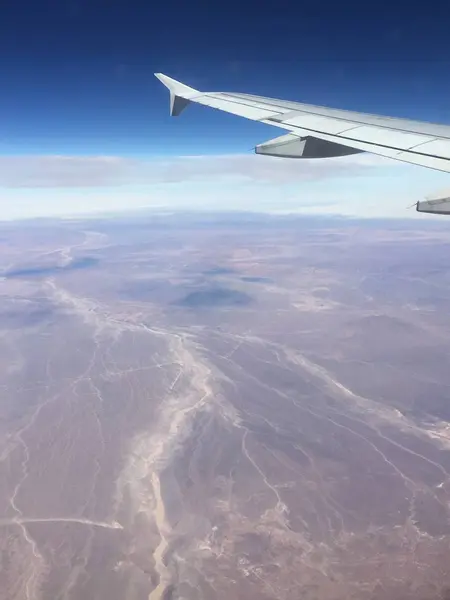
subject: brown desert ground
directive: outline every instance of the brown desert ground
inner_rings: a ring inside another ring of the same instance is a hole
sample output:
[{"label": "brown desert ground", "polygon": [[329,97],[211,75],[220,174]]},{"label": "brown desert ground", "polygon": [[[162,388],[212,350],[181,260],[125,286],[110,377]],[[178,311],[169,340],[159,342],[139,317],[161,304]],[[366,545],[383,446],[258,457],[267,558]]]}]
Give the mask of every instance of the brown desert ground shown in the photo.
[{"label": "brown desert ground", "polygon": [[29,222],[1,224],[0,390],[0,598],[7,600],[411,600],[450,598],[450,222],[421,220],[388,222],[251,215],[145,214],[126,218]]}]

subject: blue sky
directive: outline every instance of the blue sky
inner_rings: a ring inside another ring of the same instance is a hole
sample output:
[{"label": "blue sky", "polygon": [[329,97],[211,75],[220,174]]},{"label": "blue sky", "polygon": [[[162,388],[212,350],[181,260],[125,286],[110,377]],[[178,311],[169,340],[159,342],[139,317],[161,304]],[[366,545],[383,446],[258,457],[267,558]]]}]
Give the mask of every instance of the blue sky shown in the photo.
[{"label": "blue sky", "polygon": [[[0,53],[8,59],[0,62],[0,218],[126,209],[147,206],[238,208],[273,210],[337,211],[344,214],[414,216],[403,212],[405,205],[450,185],[449,175],[368,158],[328,161],[320,168],[298,161],[263,162],[264,158],[250,156],[253,145],[277,135],[277,129],[193,105],[178,119],[169,118],[167,92],[152,74],[161,71],[200,89],[248,92],[336,107],[446,123],[450,123],[450,40],[447,29],[450,10],[442,3],[379,2],[373,6],[359,2],[230,2],[225,3],[191,2],[152,3],[139,0],[6,0],[0,10]],[[196,154],[195,168],[181,158]],[[249,166],[251,177],[242,172],[241,164]]]}]

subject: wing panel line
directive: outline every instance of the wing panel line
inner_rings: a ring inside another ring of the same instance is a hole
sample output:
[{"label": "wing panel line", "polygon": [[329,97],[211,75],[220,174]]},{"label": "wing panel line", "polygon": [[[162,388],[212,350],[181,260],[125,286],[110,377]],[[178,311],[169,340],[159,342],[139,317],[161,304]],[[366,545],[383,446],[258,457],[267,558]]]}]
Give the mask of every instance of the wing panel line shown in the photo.
[{"label": "wing panel line", "polygon": [[[288,111],[291,116],[293,112],[302,113],[306,115],[316,114],[322,116],[335,120],[351,121],[358,124],[356,127],[368,125],[396,132],[412,133],[410,130],[392,126],[376,124],[378,125],[365,123],[364,121],[355,120],[355,118],[348,118],[324,115],[310,111],[303,110],[299,109],[298,111]],[[225,102],[229,102],[233,104],[241,104],[253,108],[257,108],[252,104],[235,100],[235,98],[232,94],[220,93],[211,93],[209,94],[202,94],[205,96],[209,95]],[[273,104],[258,100],[258,103],[274,108],[281,109],[286,108],[274,103]],[[448,137],[442,136],[432,136],[429,134],[422,134],[425,135],[430,135],[430,142],[431,138],[439,140],[450,140],[450,133]],[[276,121],[277,118],[271,117],[271,120],[282,125],[284,121]],[[391,117],[381,117],[386,121],[391,120],[395,120]],[[416,124],[420,125],[422,123],[418,121],[412,121]],[[399,118],[394,121],[403,121]],[[317,107],[323,109],[327,109],[324,107]],[[352,110],[347,112],[352,114]],[[219,94],[223,94],[222,98]],[[280,113],[280,115],[288,113]]]}]

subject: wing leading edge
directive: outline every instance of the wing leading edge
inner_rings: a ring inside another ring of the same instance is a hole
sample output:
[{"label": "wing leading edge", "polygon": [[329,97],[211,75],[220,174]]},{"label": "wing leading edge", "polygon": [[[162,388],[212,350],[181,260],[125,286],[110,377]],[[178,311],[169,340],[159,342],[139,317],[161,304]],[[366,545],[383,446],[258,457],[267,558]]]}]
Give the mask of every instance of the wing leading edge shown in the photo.
[{"label": "wing leading edge", "polygon": [[[200,104],[287,130],[289,133],[259,145],[255,149],[256,153],[289,158],[321,158],[367,152],[393,159],[441,171],[450,172],[450,126],[360,113],[280,100],[253,95],[218,92],[201,92],[157,72],[156,77],[170,90],[170,114],[176,117],[191,102]],[[418,203],[417,211],[427,208],[426,212],[433,212],[434,205]]]}]

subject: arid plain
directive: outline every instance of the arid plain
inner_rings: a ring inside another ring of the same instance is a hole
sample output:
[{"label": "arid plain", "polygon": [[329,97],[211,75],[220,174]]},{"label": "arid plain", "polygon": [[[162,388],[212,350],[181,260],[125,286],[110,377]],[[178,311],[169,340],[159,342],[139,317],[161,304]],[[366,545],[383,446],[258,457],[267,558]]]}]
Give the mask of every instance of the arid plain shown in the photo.
[{"label": "arid plain", "polygon": [[0,226],[1,263],[0,352],[0,598],[7,600],[239,600],[426,600],[450,598],[450,225],[448,221],[385,222],[246,215],[143,214],[137,217],[6,224]]}]

